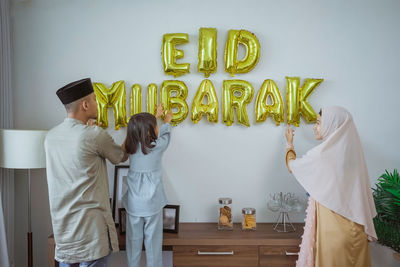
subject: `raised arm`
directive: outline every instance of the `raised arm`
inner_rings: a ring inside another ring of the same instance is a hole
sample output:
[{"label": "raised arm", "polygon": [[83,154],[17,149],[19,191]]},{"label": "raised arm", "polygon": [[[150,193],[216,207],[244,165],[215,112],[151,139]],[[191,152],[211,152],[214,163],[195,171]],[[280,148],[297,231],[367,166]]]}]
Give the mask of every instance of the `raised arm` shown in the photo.
[{"label": "raised arm", "polygon": [[164,150],[168,147],[170,140],[170,135],[172,128],[172,127],[170,124],[170,123],[172,119],[172,112],[170,109],[166,114],[164,119],[164,123],[160,128],[159,134],[158,138],[156,142],[156,148],[159,149]]},{"label": "raised arm", "polygon": [[96,139],[97,153],[101,156],[109,160],[114,165],[124,161],[126,161],[127,157],[126,153],[122,148],[121,146],[115,143],[113,139],[108,133],[108,132],[100,128],[97,129],[99,131],[97,137],[96,135]]}]

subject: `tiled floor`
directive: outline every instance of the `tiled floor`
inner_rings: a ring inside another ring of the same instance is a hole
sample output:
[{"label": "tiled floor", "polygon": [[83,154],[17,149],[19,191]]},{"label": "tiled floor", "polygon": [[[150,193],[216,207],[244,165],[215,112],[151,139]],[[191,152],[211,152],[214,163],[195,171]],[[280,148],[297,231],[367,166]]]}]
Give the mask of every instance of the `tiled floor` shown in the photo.
[{"label": "tiled floor", "polygon": [[[372,267],[399,267],[400,263],[396,261],[393,257],[393,251],[385,247],[375,243],[371,243],[370,248],[371,246],[371,257]],[[117,253],[112,254],[109,264],[110,267],[122,267],[127,266],[126,261],[126,255],[125,250]],[[163,267],[172,267],[172,252],[166,251],[163,254]],[[143,253],[141,260],[141,267],[146,267],[145,262],[145,253]]]},{"label": "tiled floor", "polygon": [[394,251],[388,248],[377,243],[370,243],[371,253],[371,259],[372,267],[400,267],[400,262],[396,261],[393,256]]},{"label": "tiled floor", "polygon": [[[117,253],[113,253],[110,259],[108,267],[122,267],[127,266],[126,254],[125,251],[121,251]],[[163,254],[163,267],[172,267],[172,252],[168,251],[164,251]],[[146,262],[145,257],[146,257],[144,251],[142,254],[140,267],[146,267],[145,262]]]}]

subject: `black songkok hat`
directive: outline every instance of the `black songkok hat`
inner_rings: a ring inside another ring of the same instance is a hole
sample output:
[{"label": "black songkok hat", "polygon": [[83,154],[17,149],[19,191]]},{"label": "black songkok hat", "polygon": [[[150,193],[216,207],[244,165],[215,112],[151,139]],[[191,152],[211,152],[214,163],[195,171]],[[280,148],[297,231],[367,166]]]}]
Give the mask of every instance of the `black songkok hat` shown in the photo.
[{"label": "black songkok hat", "polygon": [[90,78],[86,78],[68,84],[58,90],[57,91],[56,93],[59,98],[64,105],[71,103],[88,95],[94,92],[92,84]]}]

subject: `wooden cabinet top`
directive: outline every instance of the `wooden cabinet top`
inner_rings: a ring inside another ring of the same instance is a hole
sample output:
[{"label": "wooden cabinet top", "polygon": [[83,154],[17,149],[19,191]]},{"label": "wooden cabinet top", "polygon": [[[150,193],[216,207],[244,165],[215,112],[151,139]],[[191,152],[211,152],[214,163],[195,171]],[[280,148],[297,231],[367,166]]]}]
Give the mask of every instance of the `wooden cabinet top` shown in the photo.
[{"label": "wooden cabinet top", "polygon": [[[298,246],[300,243],[304,225],[305,224],[299,223],[294,224],[296,231],[288,233],[280,233],[273,230],[273,223],[257,223],[257,231],[241,231],[241,224],[234,224],[234,229],[230,231],[218,231],[216,223],[194,223],[180,223],[179,228],[179,233],[163,233],[163,246],[196,245],[266,245],[266,246],[270,245],[274,246],[278,245],[287,246]],[[119,235],[119,243],[121,249],[125,249],[125,235]]]},{"label": "wooden cabinet top", "polygon": [[241,224],[234,224],[234,229],[230,231],[223,231],[217,230],[217,223],[181,223],[179,227],[179,233],[164,233],[164,239],[163,244],[167,246],[182,245],[261,245],[299,245],[303,230],[304,224],[295,224],[296,230],[295,232],[287,233],[280,233],[273,230],[273,223],[258,223],[256,231],[241,231]]}]

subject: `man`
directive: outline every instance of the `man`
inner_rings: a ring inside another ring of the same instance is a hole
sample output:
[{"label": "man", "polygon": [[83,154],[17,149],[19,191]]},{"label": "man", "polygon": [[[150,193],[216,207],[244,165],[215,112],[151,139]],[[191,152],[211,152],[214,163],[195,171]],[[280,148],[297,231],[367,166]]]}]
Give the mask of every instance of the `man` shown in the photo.
[{"label": "man", "polygon": [[120,146],[116,144],[112,138],[106,131],[91,122],[97,118],[97,103],[90,78],[86,78],[66,85],[57,91],[57,95],[66,108],[67,117],[62,123],[50,130],[46,137],[45,144],[47,168],[47,178],[49,193],[50,209],[56,246],[55,259],[60,262],[60,266],[107,266],[107,258],[111,251],[118,251],[118,241],[109,201],[109,190],[106,159],[115,164],[126,161],[128,156]]}]

